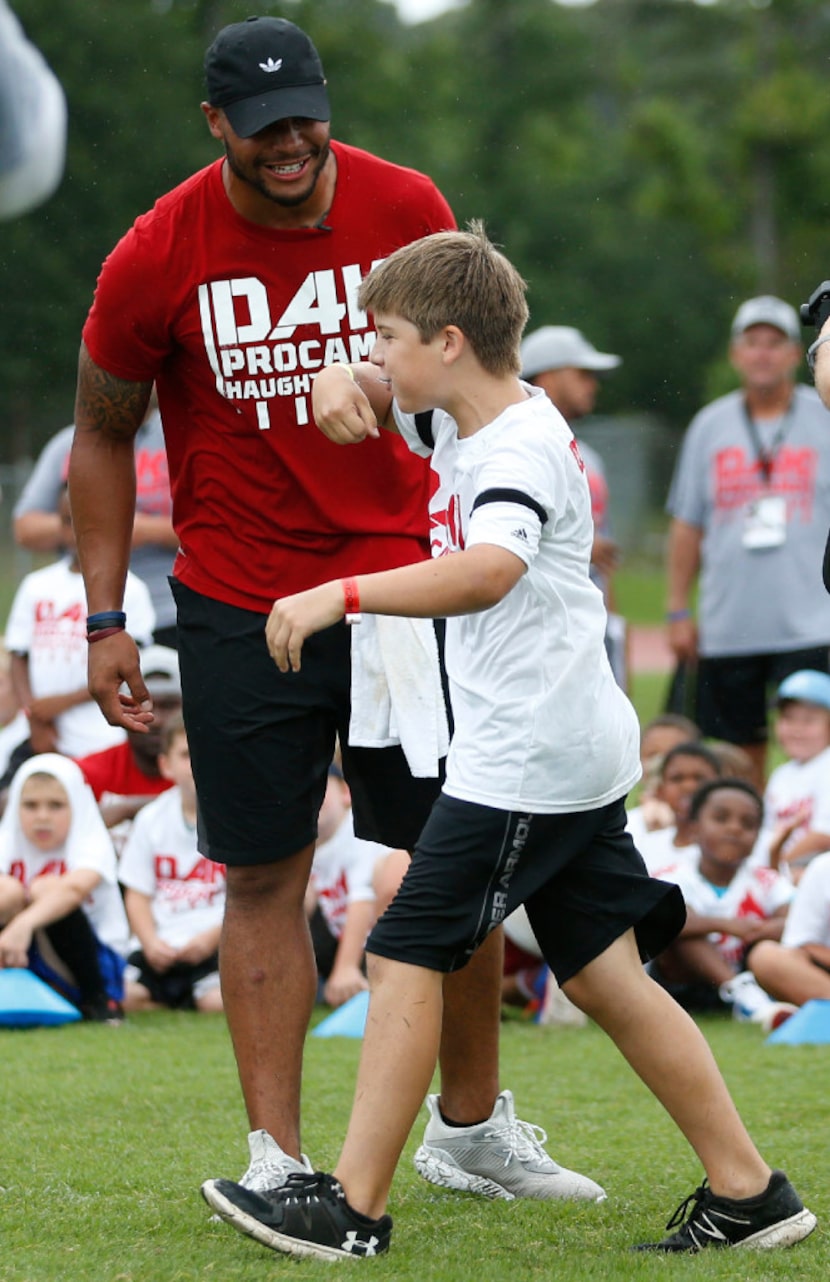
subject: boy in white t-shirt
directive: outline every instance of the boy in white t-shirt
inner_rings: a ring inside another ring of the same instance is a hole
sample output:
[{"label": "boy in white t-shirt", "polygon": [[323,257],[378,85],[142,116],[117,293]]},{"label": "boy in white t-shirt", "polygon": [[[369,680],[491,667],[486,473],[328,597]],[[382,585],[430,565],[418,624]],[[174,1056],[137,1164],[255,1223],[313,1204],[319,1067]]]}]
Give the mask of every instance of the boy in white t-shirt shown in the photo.
[{"label": "boy in white t-shirt", "polygon": [[140,810],[134,820],[119,863],[119,878],[124,889],[125,906],[134,937],[128,959],[125,1002],[128,1011],[163,1007],[214,1012],[223,1010],[218,970],[218,949],[225,904],[225,867],[205,858],[198,852],[196,795],[184,722],[178,713],[167,724],[158,761],[160,772],[175,785]]},{"label": "boy in white t-shirt", "polygon": [[815,855],[830,849],[830,675],[816,670],[802,669],[785,678],[777,690],[776,737],[787,759],[772,771],[765,790],[768,856],[771,867],[786,866],[796,881],[804,867]]},{"label": "boy in white t-shirt", "polygon": [[[87,601],[78,560],[66,486],[58,504],[66,556],[24,576],[14,597],[6,627],[5,644],[12,657],[12,678],[19,701],[29,717],[32,752],[61,752],[76,759],[124,741],[124,731],[108,724],[88,689]],[[124,607],[139,645],[151,643],[156,615],[146,585],[130,571],[126,579]]]},{"label": "boy in white t-shirt", "polygon": [[338,1007],[367,986],[363,965],[366,939],[376,917],[376,902],[373,880],[375,868],[389,853],[384,846],[357,837],[354,832],[350,793],[339,766],[334,763],[329,767],[326,791],[318,820],[318,834],[306,901],[324,1003]]},{"label": "boy in white t-shirt", "polygon": [[[471,231],[434,234],[394,252],[362,282],[357,305],[373,314],[377,334],[370,365],[327,367],[313,384],[314,420],[332,440],[347,443],[378,435],[377,421],[400,433],[414,452],[431,456],[438,483],[430,505],[434,558],[398,569],[334,581],[276,602],[265,629],[270,650],[281,672],[298,671],[305,638],[345,617],[357,623],[361,612],[447,618],[447,664],[455,726],[444,783],[397,894],[366,943],[371,994],[353,1111],[336,1174],[292,1175],[285,1186],[260,1196],[227,1179],[206,1181],[202,1195],[227,1222],[276,1250],[328,1259],[373,1256],[388,1248],[392,1224],[384,1210],[398,1159],[430,1084],[439,1050],[444,975],[462,967],[494,926],[522,901],[544,955],[568,996],[605,1029],[681,1128],[707,1170],[709,1185],[698,1190],[688,1220],[658,1248],[688,1252],[712,1243],[782,1245],[805,1237],[816,1224],[783,1174],[769,1170],[742,1125],[703,1035],[686,1013],[645,974],[641,959],[660,953],[681,929],[686,913],[678,887],[650,878],[625,829],[624,796],[640,775],[638,718],[612,674],[604,646],[605,610],[588,570],[593,533],[588,486],[571,431],[546,397],[518,380],[518,346],[527,311],[522,278],[474,223]],[[424,1146],[427,1159],[439,1166],[455,1141],[433,1103]],[[474,1156],[479,1127],[463,1135]],[[513,1104],[504,1092],[497,1107],[508,1116]]]}]

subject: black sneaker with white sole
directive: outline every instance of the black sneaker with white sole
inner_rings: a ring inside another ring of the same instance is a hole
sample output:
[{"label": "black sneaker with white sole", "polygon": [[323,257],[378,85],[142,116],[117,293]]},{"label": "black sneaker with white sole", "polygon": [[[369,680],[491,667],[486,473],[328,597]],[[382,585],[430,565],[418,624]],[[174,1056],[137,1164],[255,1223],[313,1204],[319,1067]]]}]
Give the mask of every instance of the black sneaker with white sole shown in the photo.
[{"label": "black sneaker with white sole", "polygon": [[256,1193],[232,1181],[223,1179],[211,1180],[202,1185],[203,1197],[217,1214],[236,1229],[272,1249],[293,1256],[326,1260],[375,1256],[388,1250],[393,1220],[387,1215],[372,1219],[354,1210],[346,1200],[342,1187],[333,1176],[320,1172],[311,1174],[292,1173],[281,1187],[262,1193]]},{"label": "black sneaker with white sole", "polygon": [[783,1171],[773,1171],[765,1192],[750,1198],[737,1200],[716,1196],[705,1182],[679,1206],[665,1228],[677,1230],[659,1243],[638,1245],[634,1250],[695,1253],[706,1248],[742,1247],[756,1249],[768,1249],[791,1246],[807,1237],[816,1226],[816,1217],[804,1205]]}]

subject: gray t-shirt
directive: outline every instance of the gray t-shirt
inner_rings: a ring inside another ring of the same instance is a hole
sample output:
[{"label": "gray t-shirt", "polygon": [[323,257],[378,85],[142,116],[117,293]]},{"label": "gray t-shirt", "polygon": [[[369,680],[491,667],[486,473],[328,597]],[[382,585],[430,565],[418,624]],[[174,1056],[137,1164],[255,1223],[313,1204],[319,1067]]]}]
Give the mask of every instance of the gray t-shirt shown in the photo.
[{"label": "gray t-shirt", "polygon": [[[700,653],[708,657],[784,652],[830,644],[830,599],[822,585],[822,561],[830,514],[830,416],[813,389],[798,384],[788,413],[778,420],[755,423],[762,451],[775,455],[767,484],[739,390],[710,403],[695,416],[686,432],[666,507],[670,515],[703,530],[698,616]],[[753,540],[751,505],[772,497],[774,503],[764,511],[781,541],[748,547]]]},{"label": "gray t-shirt", "polygon": [[[136,510],[143,513],[169,517],[172,505],[165,445],[160,415],[156,412],[150,415],[139,429],[135,439],[136,471]],[[55,434],[45,446],[13,510],[14,519],[30,511],[56,511],[61,490],[66,478],[69,454],[75,427],[71,425]],[[147,584],[156,614],[156,627],[160,629],[174,625],[176,621],[175,605],[168,581],[175,555],[171,548],[154,544],[147,544],[132,550],[130,570]]]}]

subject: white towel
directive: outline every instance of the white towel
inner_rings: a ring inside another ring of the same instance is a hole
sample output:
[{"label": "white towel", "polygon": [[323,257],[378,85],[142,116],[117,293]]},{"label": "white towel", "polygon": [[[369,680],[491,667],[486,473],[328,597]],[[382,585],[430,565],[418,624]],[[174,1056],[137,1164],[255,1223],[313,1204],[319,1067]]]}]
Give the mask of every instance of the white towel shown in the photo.
[{"label": "white towel", "polygon": [[446,755],[449,743],[449,731],[440,674],[437,645],[432,620],[364,614],[362,624],[352,627],[351,648],[351,712],[349,744],[361,747],[384,747],[400,744],[414,777],[437,777],[439,760]]}]

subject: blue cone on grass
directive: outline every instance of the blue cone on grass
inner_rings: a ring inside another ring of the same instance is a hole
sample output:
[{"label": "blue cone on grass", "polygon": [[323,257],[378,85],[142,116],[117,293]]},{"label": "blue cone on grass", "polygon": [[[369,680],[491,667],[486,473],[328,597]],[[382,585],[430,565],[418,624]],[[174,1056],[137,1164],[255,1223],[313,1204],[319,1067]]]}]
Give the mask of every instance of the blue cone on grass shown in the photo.
[{"label": "blue cone on grass", "polygon": [[830,1000],[812,1000],[807,1002],[766,1038],[767,1044],[830,1044]]},{"label": "blue cone on grass", "polygon": [[20,1028],[63,1024],[81,1019],[81,1015],[77,1008],[56,992],[28,969],[9,968],[0,970],[0,1027]]},{"label": "blue cone on grass", "polygon": [[313,1031],[312,1036],[323,1037],[342,1036],[356,1038],[363,1038],[369,1002],[369,992],[364,990],[358,993],[332,1012]]}]

